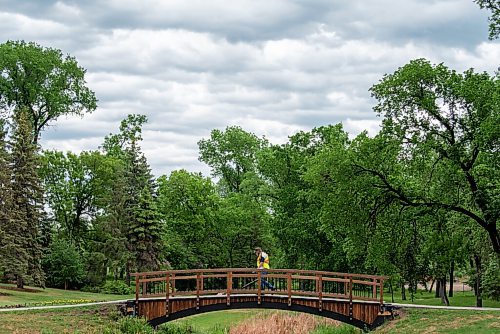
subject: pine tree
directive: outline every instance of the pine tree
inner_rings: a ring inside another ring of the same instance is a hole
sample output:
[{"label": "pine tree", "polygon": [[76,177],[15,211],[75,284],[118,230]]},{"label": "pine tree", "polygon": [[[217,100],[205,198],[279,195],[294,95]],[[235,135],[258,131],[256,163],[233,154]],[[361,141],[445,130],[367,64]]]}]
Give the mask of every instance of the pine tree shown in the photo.
[{"label": "pine tree", "polygon": [[9,211],[11,204],[10,177],[8,163],[9,157],[5,140],[6,135],[4,122],[0,119],[0,272],[3,267],[2,259],[4,259],[3,250],[6,241],[4,237],[7,226],[9,219]]},{"label": "pine tree", "polygon": [[32,141],[32,131],[27,113],[23,111],[18,111],[15,116],[15,126],[12,141],[12,147],[10,161],[12,203],[4,239],[5,243],[3,249],[4,270],[8,274],[16,278],[18,288],[22,288],[26,282],[44,286],[44,277],[41,265],[42,250],[40,242],[39,226],[43,216],[43,195],[40,180],[38,174],[39,163],[38,148]]},{"label": "pine tree", "polygon": [[125,176],[128,193],[127,214],[128,218],[127,231],[127,248],[131,252],[131,256],[129,260],[128,269],[141,271],[150,270],[154,270],[159,267],[160,237],[160,224],[159,219],[155,211],[153,198],[154,186],[153,178],[145,156],[141,151],[135,140],[132,140],[131,145],[125,150],[127,166]]},{"label": "pine tree", "polygon": [[158,270],[159,266],[160,243],[161,239],[159,222],[159,218],[155,207],[155,203],[150,188],[146,186],[140,194],[138,205],[133,210],[133,219],[130,223],[129,230],[129,242],[135,258],[135,264],[138,271]]}]

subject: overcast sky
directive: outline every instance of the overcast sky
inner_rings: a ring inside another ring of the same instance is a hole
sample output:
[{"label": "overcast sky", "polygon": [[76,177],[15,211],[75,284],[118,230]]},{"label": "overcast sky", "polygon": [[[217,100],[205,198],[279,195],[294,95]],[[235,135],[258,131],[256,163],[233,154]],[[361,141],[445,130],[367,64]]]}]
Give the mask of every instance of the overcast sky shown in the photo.
[{"label": "overcast sky", "polygon": [[208,137],[212,129],[236,125],[276,143],[282,143],[296,131],[339,122],[353,135],[365,129],[374,134],[378,131],[379,121],[372,109],[374,103],[367,90],[386,73],[391,73],[412,59],[423,57],[461,71],[471,67],[493,74],[499,65],[500,43],[488,41],[487,13],[470,0],[133,0],[82,1],[18,0],[0,0],[0,41],[24,39],[59,49],[76,57],[80,65],[87,69],[87,82],[99,100],[97,111],[82,118],[60,118],[42,134],[42,147],[76,151],[97,149],[106,134],[118,131],[119,122],[129,113],[146,114],[150,120],[144,131],[143,149],[156,175],[183,168],[208,174],[208,168],[198,161],[198,140]]}]

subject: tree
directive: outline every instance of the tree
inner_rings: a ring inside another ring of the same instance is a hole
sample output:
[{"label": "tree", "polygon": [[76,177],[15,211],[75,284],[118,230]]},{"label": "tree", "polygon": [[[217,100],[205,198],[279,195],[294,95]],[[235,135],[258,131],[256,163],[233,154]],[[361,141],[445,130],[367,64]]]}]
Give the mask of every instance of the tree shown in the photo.
[{"label": "tree", "polygon": [[107,176],[104,171],[107,166],[104,156],[97,152],[82,152],[79,156],[70,152],[66,154],[58,151],[45,151],[42,156],[42,164],[40,173],[43,179],[48,204],[62,234],[71,242],[78,245],[85,240],[90,221],[97,213],[98,209],[97,202],[102,195]]},{"label": "tree", "polygon": [[489,18],[490,25],[489,26],[489,38],[492,40],[498,38],[500,34],[500,2],[497,0],[474,0],[474,2],[478,4],[481,9],[487,9],[491,11],[491,15]]},{"label": "tree", "polygon": [[206,268],[225,267],[219,252],[219,245],[214,238],[215,219],[219,206],[220,198],[212,181],[198,173],[190,173],[184,170],[178,170],[173,172],[168,176],[161,176],[158,180],[158,191],[157,206],[165,225],[163,235],[169,261],[174,269]]},{"label": "tree", "polygon": [[0,110],[10,112],[18,110],[26,110],[31,121],[32,135],[32,142],[37,143],[41,130],[51,121],[62,115],[82,115],[96,109],[97,100],[93,92],[86,86],[84,69],[78,66],[76,59],[68,55],[64,57],[60,50],[49,48],[45,48],[33,42],[27,43],[23,41],[9,41],[0,45],[0,97]]},{"label": "tree", "polygon": [[10,208],[9,218],[5,229],[6,233],[2,247],[2,265],[6,273],[15,277],[18,288],[23,288],[25,282],[31,282],[38,285],[43,285],[44,279],[41,263],[42,252],[40,241],[39,226],[43,216],[42,189],[38,174],[39,163],[38,148],[32,141],[32,131],[28,117],[27,112],[21,111],[16,114],[10,165],[11,177],[12,204]]},{"label": "tree", "polygon": [[[337,154],[347,143],[347,134],[342,129],[341,124],[316,128],[309,132],[300,132],[291,137],[287,143],[282,145],[272,145],[258,153],[259,170],[269,187],[263,189],[263,196],[269,198],[272,215],[270,226],[276,247],[280,252],[280,258],[284,266],[308,269],[324,269],[347,270],[347,261],[343,249],[346,244],[342,238],[343,234],[333,230],[331,225],[327,228],[323,228],[321,222],[322,216],[320,212],[322,204],[330,205],[329,191],[334,181],[326,174],[320,171],[324,167],[329,168],[337,163],[335,160],[322,160],[319,156],[326,157],[322,152],[333,152]],[[329,233],[336,236],[329,239]]]},{"label": "tree", "polygon": [[83,259],[75,246],[71,243],[63,239],[56,239],[51,244],[46,255],[44,256],[43,263],[46,271],[48,284],[53,287],[64,287],[65,291],[69,287],[76,287],[83,282],[85,275],[85,269]]},{"label": "tree", "polygon": [[211,131],[211,135],[210,139],[204,139],[198,142],[200,154],[199,160],[205,163],[212,168],[212,176],[220,178],[221,185],[226,192],[240,192],[245,177],[251,177],[256,171],[256,152],[267,145],[267,141],[259,138],[253,134],[246,132],[241,127],[231,126],[222,131],[216,129]]},{"label": "tree", "polygon": [[[10,171],[9,160],[10,158],[7,149],[7,145],[5,139],[5,134],[4,123],[0,118],[0,245],[4,245],[7,243],[4,239],[5,235],[8,231],[6,229],[9,223],[10,215],[10,210],[12,203],[11,192]],[[0,259],[2,256],[2,246],[0,246]],[[0,260],[0,269],[2,264]]]},{"label": "tree", "polygon": [[145,115],[128,115],[126,119],[121,122],[120,133],[107,136],[103,145],[107,157],[116,162],[114,179],[115,183],[106,196],[107,215],[104,229],[113,230],[115,241],[126,243],[118,248],[126,250],[120,258],[125,262],[127,279],[130,283],[130,271],[136,269],[156,269],[159,265],[160,260],[161,238],[157,237],[160,227],[160,222],[156,214],[154,206],[155,188],[155,183],[145,156],[141,151],[139,144],[141,140],[142,125],[148,121]]},{"label": "tree", "polygon": [[381,139],[400,145],[401,151],[397,159],[405,162],[407,169],[403,178],[398,178],[396,184],[392,176],[382,173],[376,168],[360,168],[379,180],[381,188],[403,207],[417,207],[443,210],[447,212],[455,212],[475,222],[488,234],[495,252],[500,255],[500,239],[496,223],[500,214],[500,208],[496,200],[500,195],[500,187],[496,180],[500,179],[500,175],[498,151],[500,147],[500,132],[498,126],[500,119],[500,80],[485,73],[474,73],[473,69],[461,74],[449,69],[442,64],[434,65],[423,59],[417,59],[399,69],[393,74],[384,76],[380,83],[371,88],[372,93],[379,101],[374,110],[384,117]]}]

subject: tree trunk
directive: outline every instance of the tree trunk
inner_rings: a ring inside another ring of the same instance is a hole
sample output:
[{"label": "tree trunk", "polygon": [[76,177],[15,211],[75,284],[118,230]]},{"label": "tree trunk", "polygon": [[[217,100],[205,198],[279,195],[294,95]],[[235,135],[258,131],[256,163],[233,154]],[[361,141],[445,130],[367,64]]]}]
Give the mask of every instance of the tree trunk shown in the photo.
[{"label": "tree trunk", "polygon": [[500,236],[496,226],[496,221],[489,221],[486,229],[487,229],[492,245],[493,249],[498,256],[500,253]]},{"label": "tree trunk", "polygon": [[450,275],[450,282],[449,293],[449,297],[453,297],[454,277],[454,261],[451,262]]},{"label": "tree trunk", "polygon": [[439,288],[440,286],[439,293],[440,297],[443,304],[447,306],[449,306],[449,302],[446,291],[446,278],[441,278],[440,281]]},{"label": "tree trunk", "polygon": [[64,283],[64,290],[67,290],[67,280],[65,280]]},{"label": "tree trunk", "polygon": [[406,300],[406,291],[404,281],[402,281],[401,284],[401,290],[402,300]]},{"label": "tree trunk", "polygon": [[435,294],[435,298],[441,297],[440,296],[440,289],[441,283],[440,279],[436,279],[436,285]]},{"label": "tree trunk", "polygon": [[16,284],[18,289],[23,289],[24,287],[24,282],[22,277],[18,275],[16,277]]},{"label": "tree trunk", "polygon": [[131,282],[130,267],[128,263],[127,262],[126,269],[126,282],[127,286],[129,286],[130,288]]},{"label": "tree trunk", "polygon": [[434,278],[431,283],[431,285],[429,289],[429,293],[432,293],[433,288],[436,280]]},{"label": "tree trunk", "polygon": [[389,281],[389,286],[391,294],[391,300],[393,304],[394,302],[394,292],[392,284],[392,277]]},{"label": "tree trunk", "polygon": [[481,263],[481,259],[478,255],[474,255],[474,260],[476,272],[475,288],[476,294],[476,306],[478,307],[482,307],[482,289],[481,282],[482,274]]}]

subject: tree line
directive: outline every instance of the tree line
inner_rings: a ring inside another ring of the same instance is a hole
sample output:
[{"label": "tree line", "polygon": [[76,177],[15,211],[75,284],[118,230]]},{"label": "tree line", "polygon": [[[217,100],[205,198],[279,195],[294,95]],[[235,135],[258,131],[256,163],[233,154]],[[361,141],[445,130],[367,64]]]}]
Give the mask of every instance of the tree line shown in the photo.
[{"label": "tree line", "polygon": [[142,130],[148,119],[143,115],[129,114],[114,132],[105,137],[97,150],[76,153],[41,149],[39,139],[45,126],[66,114],[84,115],[96,110],[97,98],[85,83],[85,72],[72,57],[62,55],[61,51],[25,42],[8,42],[0,45],[0,266],[0,276],[7,281],[15,280],[20,288],[27,284],[70,288],[99,287],[109,280],[130,282],[130,272],[149,270],[254,266],[253,248],[260,245],[271,254],[273,267],[384,274],[392,277],[387,284],[392,294],[395,289],[413,296],[419,284],[431,289],[447,304],[456,271],[466,272],[481,307],[483,297],[500,299],[500,242],[497,223],[500,212],[500,141],[500,76],[476,72],[472,69],[459,73],[441,64],[433,64],[424,59],[415,59],[383,78],[369,90],[377,102],[373,109],[383,121],[380,132],[371,138],[366,131],[351,137],[340,124],[323,126],[291,135],[286,143],[278,145],[236,126],[212,130],[210,137],[199,141],[199,160],[210,167],[211,177],[181,169],[155,178],[141,148]]}]

